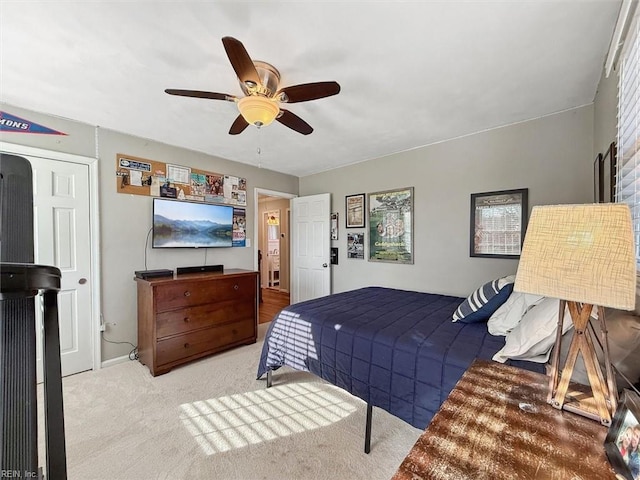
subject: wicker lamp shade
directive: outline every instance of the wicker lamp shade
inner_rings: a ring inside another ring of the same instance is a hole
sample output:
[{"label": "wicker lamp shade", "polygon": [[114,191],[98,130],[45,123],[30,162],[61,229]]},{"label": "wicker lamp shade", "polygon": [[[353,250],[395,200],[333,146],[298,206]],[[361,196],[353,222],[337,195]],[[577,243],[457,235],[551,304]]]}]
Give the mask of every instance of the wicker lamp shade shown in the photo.
[{"label": "wicker lamp shade", "polygon": [[514,287],[514,291],[529,293],[572,301],[632,311],[635,305],[636,285],[636,270],[633,229],[629,207],[625,204],[600,204],[534,206],[528,225]]}]

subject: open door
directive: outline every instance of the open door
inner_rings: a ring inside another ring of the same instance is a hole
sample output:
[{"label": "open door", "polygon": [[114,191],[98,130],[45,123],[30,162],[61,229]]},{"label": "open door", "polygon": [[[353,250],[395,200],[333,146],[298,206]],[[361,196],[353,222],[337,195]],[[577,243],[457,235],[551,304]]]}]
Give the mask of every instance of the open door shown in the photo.
[{"label": "open door", "polygon": [[330,266],[330,193],[309,196],[293,198],[291,202],[292,208],[291,232],[292,244],[292,254],[291,303],[296,303],[331,294]]}]

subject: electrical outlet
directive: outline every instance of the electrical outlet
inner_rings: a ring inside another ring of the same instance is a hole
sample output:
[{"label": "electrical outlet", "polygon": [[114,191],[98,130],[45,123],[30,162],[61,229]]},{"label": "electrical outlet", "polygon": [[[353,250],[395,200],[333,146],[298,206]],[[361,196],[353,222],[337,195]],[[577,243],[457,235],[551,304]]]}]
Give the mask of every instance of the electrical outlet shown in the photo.
[{"label": "electrical outlet", "polygon": [[103,322],[100,326],[100,331],[104,332],[105,331],[109,328],[116,326],[116,323],[112,322]]}]

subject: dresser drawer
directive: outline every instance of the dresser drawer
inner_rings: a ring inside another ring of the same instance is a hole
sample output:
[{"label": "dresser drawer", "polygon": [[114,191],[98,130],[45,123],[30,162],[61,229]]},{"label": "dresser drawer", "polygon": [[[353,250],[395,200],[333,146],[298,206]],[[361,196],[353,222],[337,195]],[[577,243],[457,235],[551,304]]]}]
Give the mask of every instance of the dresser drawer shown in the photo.
[{"label": "dresser drawer", "polygon": [[175,310],[158,314],[156,318],[156,335],[158,339],[168,336],[185,333],[202,328],[236,321],[249,318],[253,319],[255,312],[255,301],[252,299],[247,299],[243,301],[230,301],[220,302]]},{"label": "dresser drawer", "polygon": [[244,276],[242,277],[233,277],[223,279],[216,284],[216,297],[219,301],[256,297],[257,277],[253,276]]},{"label": "dresser drawer", "polygon": [[221,301],[252,297],[256,295],[256,276],[243,276],[241,277],[221,278],[216,280],[202,281],[192,281],[158,285],[155,292],[156,304],[156,312],[162,312],[174,309],[206,304]]},{"label": "dresser drawer", "polygon": [[181,360],[196,355],[211,351],[212,353],[229,345],[246,340],[252,339],[255,334],[255,323],[254,319],[247,319],[247,320],[220,326],[213,327],[158,341],[156,348],[156,365],[162,365]]},{"label": "dresser drawer", "polygon": [[182,282],[156,286],[155,292],[156,308],[157,312],[209,303],[212,301],[215,294],[215,284],[208,282],[202,282],[195,281],[191,282]]}]

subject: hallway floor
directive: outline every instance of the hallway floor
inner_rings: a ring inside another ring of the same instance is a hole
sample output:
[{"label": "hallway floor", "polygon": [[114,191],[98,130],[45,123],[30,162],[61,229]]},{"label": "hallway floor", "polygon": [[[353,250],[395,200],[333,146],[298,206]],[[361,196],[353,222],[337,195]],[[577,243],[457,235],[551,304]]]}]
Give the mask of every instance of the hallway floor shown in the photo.
[{"label": "hallway floor", "polygon": [[259,323],[261,324],[271,321],[280,311],[283,308],[290,304],[290,296],[288,292],[283,292],[275,289],[267,288],[262,288],[262,302],[259,303]]}]

